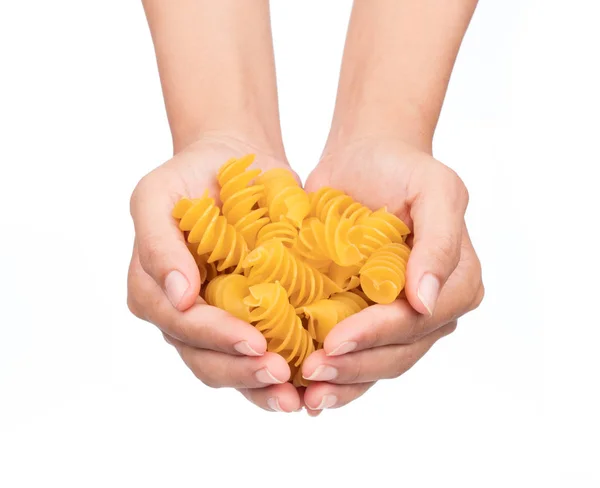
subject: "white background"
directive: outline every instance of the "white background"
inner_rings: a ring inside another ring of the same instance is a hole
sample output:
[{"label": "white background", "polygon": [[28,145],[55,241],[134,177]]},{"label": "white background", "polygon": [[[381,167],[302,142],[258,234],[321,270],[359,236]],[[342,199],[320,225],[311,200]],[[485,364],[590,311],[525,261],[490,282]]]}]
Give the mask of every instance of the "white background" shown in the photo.
[{"label": "white background", "polygon": [[[305,413],[284,415],[260,411],[234,391],[209,389],[197,381],[154,327],[132,317],[126,309],[126,273],[133,235],[128,209],[129,193],[143,174],[170,157],[171,146],[150,37],[140,2],[119,0],[0,2],[0,487],[201,486],[341,486],[348,484],[418,487],[600,487],[599,223],[600,203],[598,139],[600,102],[598,3],[593,1],[508,0],[480,2],[458,60],[435,141],[435,155],[462,175],[472,195],[467,221],[483,264],[487,296],[481,308],[460,322],[457,332],[436,345],[424,359],[400,379],[381,383],[352,405],[311,419]],[[283,129],[288,157],[304,178],[320,156],[330,121],[350,1],[278,2],[272,8]]]}]

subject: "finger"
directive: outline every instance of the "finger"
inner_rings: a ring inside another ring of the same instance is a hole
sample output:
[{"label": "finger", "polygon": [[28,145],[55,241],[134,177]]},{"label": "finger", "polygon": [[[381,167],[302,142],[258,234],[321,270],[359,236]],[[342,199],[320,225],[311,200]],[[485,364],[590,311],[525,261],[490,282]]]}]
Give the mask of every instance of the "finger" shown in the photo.
[{"label": "finger", "polygon": [[279,412],[292,412],[300,410],[302,407],[301,401],[297,389],[290,383],[286,383],[260,388],[256,388],[252,389],[246,388],[239,390],[248,400],[264,410]]},{"label": "finger", "polygon": [[455,330],[456,321],[440,328],[413,344],[384,346],[339,356],[327,356],[323,350],[316,351],[303,362],[302,374],[308,381],[325,381],[338,384],[349,384],[371,382],[381,379],[398,377],[412,367],[431,347],[437,340]]},{"label": "finger", "polygon": [[324,347],[326,354],[333,356],[387,345],[412,343],[447,323],[451,322],[480,305],[483,295],[483,287],[481,279],[481,268],[465,229],[463,235],[462,260],[442,290],[433,316],[419,314],[404,298],[387,305],[373,305],[337,324],[326,337]]},{"label": "finger", "polygon": [[185,243],[184,237],[171,213],[174,206],[180,196],[175,190],[169,187],[169,179],[158,169],[143,178],[134,191],[131,200],[131,214],[133,218],[138,246],[140,263],[147,274],[155,281],[174,307],[181,311],[191,307],[200,291],[200,279],[198,267]]},{"label": "finger", "polygon": [[265,338],[258,330],[248,323],[243,321],[220,309],[207,305],[199,296],[194,305],[186,311],[181,312],[173,308],[158,286],[143,270],[137,259],[137,255],[135,251],[130,268],[129,285],[129,306],[133,313],[139,317],[156,325],[166,334],[186,344],[197,348],[213,350],[229,354],[240,354],[248,356],[260,356],[265,353],[267,346]]},{"label": "finger", "polygon": [[314,382],[309,385],[306,390],[304,396],[304,402],[311,411],[319,412],[324,409],[337,408],[344,406],[360,397],[376,383],[372,382],[362,383],[347,385],[340,385],[324,382]]},{"label": "finger", "polygon": [[253,357],[235,356],[210,350],[193,348],[175,339],[167,337],[166,340],[174,346],[184,362],[199,380],[208,386],[215,388],[228,387],[247,389],[256,388],[263,388],[268,385],[281,384],[285,383],[290,377],[290,370],[285,360],[279,354],[268,352],[261,357]]},{"label": "finger", "polygon": [[464,215],[468,200],[466,189],[459,177],[450,169],[440,164],[438,171],[425,170],[417,174],[411,184],[419,189],[409,199],[411,206],[410,216],[413,222],[414,232],[413,246],[407,267],[406,296],[413,307],[422,314],[432,315],[442,288],[459,262]]}]

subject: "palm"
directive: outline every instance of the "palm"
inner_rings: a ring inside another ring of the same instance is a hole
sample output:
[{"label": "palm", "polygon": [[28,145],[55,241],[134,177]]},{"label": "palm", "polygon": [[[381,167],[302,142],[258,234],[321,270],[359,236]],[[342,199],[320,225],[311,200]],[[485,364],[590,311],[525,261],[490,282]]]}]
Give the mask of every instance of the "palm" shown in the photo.
[{"label": "palm", "polygon": [[182,197],[200,197],[207,189],[213,197],[218,198],[219,190],[216,177],[219,168],[226,161],[232,158],[238,158],[249,153],[257,154],[254,165],[261,169],[265,170],[275,167],[288,167],[287,162],[277,158],[246,142],[233,137],[222,135],[207,135],[177,154],[169,161],[155,171],[161,173],[165,178],[164,184],[168,189],[174,205]]},{"label": "palm", "polygon": [[414,194],[411,184],[415,171],[419,171],[424,165],[441,164],[427,155],[396,141],[375,141],[363,140],[347,146],[338,151],[325,153],[319,165],[310,175],[306,184],[307,191],[313,191],[323,186],[330,186],[345,192],[358,201],[373,209],[384,207],[410,224],[410,208],[411,198]]}]

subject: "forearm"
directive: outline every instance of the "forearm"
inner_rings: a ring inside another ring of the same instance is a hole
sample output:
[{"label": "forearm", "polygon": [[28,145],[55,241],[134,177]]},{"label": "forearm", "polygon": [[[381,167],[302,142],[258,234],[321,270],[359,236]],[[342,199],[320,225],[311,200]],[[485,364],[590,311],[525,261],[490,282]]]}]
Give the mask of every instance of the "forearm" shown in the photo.
[{"label": "forearm", "polygon": [[277,152],[282,150],[268,0],[239,1],[235,0],[142,0],[154,43],[168,118],[173,138],[175,152],[197,139],[200,134],[214,131],[237,135]]},{"label": "forearm", "polygon": [[333,145],[340,139],[374,136],[401,136],[425,150],[431,151],[431,143],[454,63],[463,37],[478,0],[356,0],[352,12],[343,60],[335,112],[328,145]]}]

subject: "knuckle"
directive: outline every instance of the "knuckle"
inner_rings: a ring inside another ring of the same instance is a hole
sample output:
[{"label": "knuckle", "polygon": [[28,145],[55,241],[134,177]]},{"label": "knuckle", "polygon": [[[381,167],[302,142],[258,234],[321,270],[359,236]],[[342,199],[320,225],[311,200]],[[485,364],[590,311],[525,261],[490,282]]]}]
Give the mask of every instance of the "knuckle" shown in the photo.
[{"label": "knuckle", "polygon": [[458,322],[457,321],[453,321],[447,325],[447,335],[451,334],[456,331],[458,324]]},{"label": "knuckle", "polygon": [[433,245],[432,249],[436,258],[441,264],[445,266],[449,263],[454,269],[458,264],[460,257],[459,251],[456,239],[449,235],[442,235],[438,237]]},{"label": "knuckle", "polygon": [[442,167],[444,172],[443,177],[446,182],[454,195],[456,196],[456,201],[460,207],[464,207],[465,209],[468,204],[469,200],[469,193],[467,188],[464,182],[460,176],[452,169],[447,166],[443,165]]},{"label": "knuckle", "polygon": [[141,311],[137,302],[133,297],[131,292],[128,292],[127,299],[127,306],[130,312],[131,313],[138,318],[143,319],[143,317],[141,313]]},{"label": "knuckle", "polygon": [[401,358],[397,358],[393,365],[391,369],[391,374],[387,376],[387,379],[397,378],[406,372],[417,359],[414,353],[406,352]]},{"label": "knuckle", "polygon": [[222,386],[215,376],[204,368],[202,364],[196,361],[189,365],[190,370],[191,370],[195,377],[208,387],[213,389],[217,389]]},{"label": "knuckle", "polygon": [[346,364],[347,369],[349,372],[347,376],[347,380],[346,382],[351,384],[359,381],[361,377],[362,373],[362,364],[360,360],[355,360],[351,361],[347,361]]},{"label": "knuckle", "polygon": [[139,258],[143,269],[148,273],[152,263],[157,263],[161,262],[162,258],[162,254],[160,246],[157,240],[153,238],[147,238],[143,241],[139,242]]},{"label": "knuckle", "polygon": [[483,282],[480,282],[478,289],[476,293],[473,301],[471,305],[471,310],[478,308],[481,304],[485,296],[485,288],[483,284]]},{"label": "knuckle", "polygon": [[140,198],[146,193],[146,189],[148,188],[152,173],[149,173],[140,179],[132,192],[130,199],[130,212],[133,217],[135,214],[135,209],[137,208]]}]

